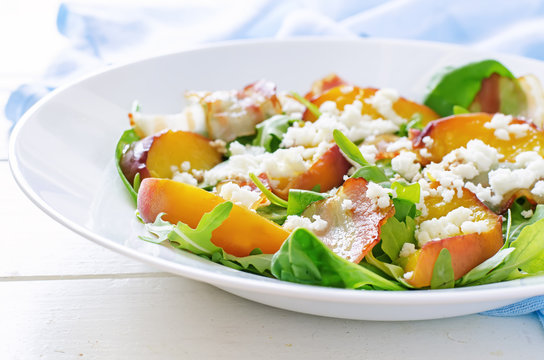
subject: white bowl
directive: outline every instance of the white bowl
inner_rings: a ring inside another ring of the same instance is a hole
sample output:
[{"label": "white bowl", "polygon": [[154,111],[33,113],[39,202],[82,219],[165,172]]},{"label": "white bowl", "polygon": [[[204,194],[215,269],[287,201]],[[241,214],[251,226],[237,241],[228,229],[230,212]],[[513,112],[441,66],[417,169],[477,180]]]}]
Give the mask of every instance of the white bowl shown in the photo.
[{"label": "white bowl", "polygon": [[293,284],[237,271],[215,264],[193,255],[144,242],[137,237],[145,232],[142,225],[135,218],[134,207],[116,172],[114,164],[114,148],[122,132],[129,127],[127,113],[133,100],[140,100],[144,112],[155,113],[179,112],[183,106],[182,95],[185,90],[213,90],[239,88],[261,78],[275,81],[280,89],[306,92],[313,81],[333,71],[351,82],[362,86],[387,87],[397,88],[402,96],[421,101],[430,77],[446,65],[457,65],[476,60],[494,58],[500,60],[517,75],[532,73],[544,80],[544,64],[538,61],[506,55],[481,53],[462,47],[430,43],[383,40],[298,39],[300,40],[234,42],[157,57],[122,66],[91,76],[55,91],[27,112],[14,129],[10,145],[10,164],[17,182],[34,203],[56,220],[81,235],[105,247],[173,273],[206,282],[240,296],[268,305],[300,312],[342,318],[376,320],[405,320],[440,318],[474,313],[506,305],[528,297],[544,294],[544,276],[469,288],[396,292],[348,290]]}]

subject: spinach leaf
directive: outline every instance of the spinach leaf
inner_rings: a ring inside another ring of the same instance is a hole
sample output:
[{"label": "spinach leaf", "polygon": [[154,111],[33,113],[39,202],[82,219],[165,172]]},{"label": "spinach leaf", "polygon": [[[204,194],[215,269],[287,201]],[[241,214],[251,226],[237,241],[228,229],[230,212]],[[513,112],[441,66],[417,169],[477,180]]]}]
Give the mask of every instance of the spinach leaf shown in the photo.
[{"label": "spinach leaf", "polygon": [[477,62],[471,63],[458,68],[452,69],[434,80],[435,84],[423,103],[428,106],[442,116],[448,116],[453,114],[453,107],[457,105],[467,109],[471,104],[480,90],[482,81],[495,73],[506,78],[515,79],[514,75],[503,65],[495,60],[484,60]]},{"label": "spinach leaf", "polygon": [[440,252],[438,257],[434,265],[430,285],[431,289],[442,289],[453,288],[455,283],[454,274],[450,252],[444,247]]},{"label": "spinach leaf", "polygon": [[305,98],[303,97],[299,94],[295,92],[291,92],[291,94],[295,99],[301,103],[317,118],[321,117],[321,113],[318,107]]},{"label": "spinach leaf", "polygon": [[137,200],[137,191],[139,186],[140,180],[139,174],[138,173],[134,180],[135,186],[133,187],[127,179],[121,169],[120,164],[121,157],[128,146],[133,143],[140,140],[140,138],[132,128],[123,132],[116,146],[115,153],[115,157],[116,167],[122,181],[125,186],[129,192],[135,204]]},{"label": "spinach leaf", "polygon": [[454,105],[453,108],[453,115],[457,115],[469,113],[471,112],[467,109],[463,107],[458,105]]},{"label": "spinach leaf", "polygon": [[362,266],[350,262],[336,255],[328,248],[309,230],[302,228],[298,228],[289,236],[280,249],[272,258],[272,274],[281,280],[304,284],[353,289],[369,288],[385,290],[404,290],[403,286],[397,282],[389,280]]},{"label": "spinach leaf", "polygon": [[264,147],[267,152],[273,152],[277,150],[288,128],[292,126],[292,125],[299,120],[292,119],[285,115],[275,115],[270,118],[256,125],[256,129],[257,133],[252,142],[253,145]]},{"label": "spinach leaf", "polygon": [[368,181],[371,181],[377,183],[381,183],[389,181],[389,180],[382,170],[376,166],[372,165],[363,165],[362,167],[356,170],[351,177],[356,178],[363,178]]},{"label": "spinach leaf", "polygon": [[403,268],[397,265],[382,261],[378,260],[373,254],[371,250],[364,256],[364,261],[380,270],[384,274],[398,281],[407,288],[414,288],[408,282],[403,278],[404,272]]},{"label": "spinach leaf", "polygon": [[287,207],[287,215],[299,215],[311,204],[317,201],[324,199],[328,197],[328,195],[322,193],[304,190],[294,189],[290,189],[288,198]]},{"label": "spinach leaf", "polygon": [[397,260],[404,243],[415,243],[415,235],[414,237],[416,223],[412,217],[408,217],[403,221],[399,221],[396,217],[392,217],[387,220],[387,222],[381,226],[381,248],[393,262]]},{"label": "spinach leaf", "polygon": [[156,243],[167,243],[175,248],[188,251],[192,253],[237,270],[241,270],[267,276],[270,276],[271,254],[262,254],[261,250],[255,249],[250,256],[238,257],[227,253],[221,248],[211,242],[212,232],[222,224],[224,220],[228,217],[233,206],[231,202],[225,202],[218,205],[210,212],[203,215],[197,227],[193,229],[180,221],[176,226],[165,221],[161,218],[163,214],[159,214],[157,218],[153,224],[146,224],[146,229],[157,237],[156,239],[145,237],[141,239]]},{"label": "spinach leaf", "polygon": [[537,206],[532,217],[528,218],[528,219],[521,215],[521,212],[531,209],[531,206],[526,199],[522,198],[515,201],[510,209],[510,214],[509,218],[510,226],[509,232],[505,235],[506,239],[505,243],[504,248],[508,247],[519,235],[521,231],[525,226],[530,225],[543,218],[544,218],[544,205],[541,204]]},{"label": "spinach leaf", "polygon": [[393,182],[390,189],[395,190],[397,199],[402,199],[406,200],[415,204],[420,202],[420,186],[418,183],[408,184],[401,182]]}]

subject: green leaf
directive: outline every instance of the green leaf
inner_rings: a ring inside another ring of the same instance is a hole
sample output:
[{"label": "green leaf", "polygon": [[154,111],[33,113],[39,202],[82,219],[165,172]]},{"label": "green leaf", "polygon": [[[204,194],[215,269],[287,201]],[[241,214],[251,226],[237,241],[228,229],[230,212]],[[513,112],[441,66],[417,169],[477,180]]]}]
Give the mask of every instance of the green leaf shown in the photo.
[{"label": "green leaf", "polygon": [[285,115],[276,115],[256,125],[257,134],[252,143],[254,145],[264,147],[267,152],[273,152],[278,149],[284,135],[291,126],[299,120],[292,119]]},{"label": "green leaf", "polygon": [[299,215],[311,204],[317,201],[327,198],[329,196],[326,194],[304,190],[294,189],[290,189],[288,198],[287,207],[287,215]]},{"label": "green leaf", "polygon": [[363,156],[359,148],[352,142],[340,131],[337,129],[333,129],[333,136],[336,143],[340,149],[348,158],[362,166],[370,165]]},{"label": "green leaf", "polygon": [[301,103],[317,118],[321,117],[321,113],[318,107],[299,94],[295,92],[291,92],[291,94],[295,99]]},{"label": "green leaf", "polygon": [[281,280],[305,284],[353,289],[369,288],[385,290],[404,290],[403,286],[397,282],[391,281],[364,267],[350,262],[336,255],[329,249],[309,230],[302,228],[294,230],[277,253],[272,257],[272,274]]},{"label": "green leaf", "polygon": [[228,217],[233,206],[231,202],[225,202],[218,205],[210,212],[203,215],[196,228],[194,230],[186,224],[180,222],[175,226],[163,220],[161,213],[157,218],[153,224],[147,224],[146,229],[158,238],[154,239],[143,237],[144,240],[156,243],[167,243],[176,249],[184,250],[237,270],[242,270],[266,276],[271,276],[270,269],[272,254],[263,254],[258,248],[251,252],[251,256],[239,257],[227,253],[221,248],[211,242],[212,232],[222,224]]},{"label": "green leaf", "polygon": [[440,252],[438,257],[434,265],[432,276],[430,285],[431,289],[442,289],[453,288],[455,283],[454,274],[451,257],[451,255],[447,249],[443,248]]},{"label": "green leaf", "polygon": [[368,181],[373,181],[371,182],[379,183],[388,182],[389,180],[382,170],[376,166],[372,165],[365,165],[355,171],[355,173],[350,177],[355,178],[363,178]]},{"label": "green leaf", "polygon": [[372,250],[365,255],[364,260],[370,264],[378,269],[386,275],[396,280],[402,284],[407,288],[413,288],[413,286],[408,283],[403,277],[404,271],[402,267],[389,263],[378,260],[372,253]]},{"label": "green leaf", "polygon": [[397,133],[397,135],[401,137],[405,137],[408,136],[410,128],[411,129],[416,129],[420,130],[423,129],[423,116],[419,113],[414,113],[408,122],[400,125],[400,129]]},{"label": "green leaf", "polygon": [[116,167],[120,177],[123,183],[129,192],[135,204],[137,201],[137,191],[139,186],[139,182],[140,178],[138,173],[138,179],[134,178],[135,187],[132,186],[123,173],[120,166],[120,161],[123,154],[125,152],[129,145],[141,139],[132,128],[123,132],[116,146],[115,153],[115,157]]},{"label": "green leaf", "polygon": [[496,60],[485,60],[477,62],[471,63],[449,71],[442,75],[425,99],[424,104],[428,106],[442,116],[448,116],[453,114],[453,107],[457,105],[468,109],[471,104],[480,90],[482,81],[495,73],[505,78],[515,79],[512,73],[504,66]]},{"label": "green leaf", "polygon": [[408,184],[401,182],[393,182],[391,185],[391,189],[395,190],[397,199],[402,199],[406,200],[415,204],[419,203],[420,199],[420,184],[416,183],[408,185]]},{"label": "green leaf", "polygon": [[508,247],[519,235],[522,229],[526,226],[533,224],[539,220],[544,218],[544,205],[541,204],[537,206],[534,212],[533,216],[527,219],[521,215],[521,212],[527,210],[531,209],[532,205],[525,199],[523,198],[515,201],[509,210],[510,210],[509,223],[510,221],[510,230],[506,239],[504,247]]},{"label": "green leaf", "polygon": [[393,204],[395,208],[395,212],[394,216],[397,220],[402,221],[409,217],[414,218],[418,216],[418,212],[417,211],[416,206],[413,202],[403,199],[393,198]]},{"label": "green leaf", "polygon": [[453,115],[457,115],[469,113],[471,112],[467,109],[463,107],[458,105],[454,105],[453,108]]},{"label": "green leaf", "polygon": [[288,203],[273,193],[268,189],[266,187],[258,178],[258,177],[251,173],[249,175],[250,178],[254,183],[261,191],[267,198],[272,204],[286,208],[288,207]]},{"label": "green leaf", "polygon": [[493,256],[477,266],[471,270],[466,274],[462,277],[456,281],[456,286],[466,286],[477,281],[486,277],[489,273],[500,265],[511,252],[515,250],[514,248],[505,248],[507,249],[502,249]]},{"label": "green leaf", "polygon": [[284,223],[287,217],[287,208],[273,204],[270,205],[262,207],[257,208],[257,213],[261,216],[265,217],[269,220],[281,225]]},{"label": "green leaf", "polygon": [[413,218],[407,217],[405,222],[401,221],[394,217],[390,217],[387,221],[381,228],[381,248],[388,256],[392,261],[396,261],[402,248],[405,243],[415,243],[415,238],[414,236],[416,223]]}]

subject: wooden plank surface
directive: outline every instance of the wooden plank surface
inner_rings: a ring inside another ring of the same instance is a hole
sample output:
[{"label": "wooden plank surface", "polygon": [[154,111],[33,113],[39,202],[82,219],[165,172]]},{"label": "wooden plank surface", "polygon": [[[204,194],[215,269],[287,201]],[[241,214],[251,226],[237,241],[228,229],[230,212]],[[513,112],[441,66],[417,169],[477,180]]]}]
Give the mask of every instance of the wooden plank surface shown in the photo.
[{"label": "wooden plank surface", "polygon": [[0,278],[56,278],[80,276],[118,276],[122,274],[141,274],[157,272],[155,268],[140,263],[101,247],[76,234],[54,221],[39,209],[24,195],[15,182],[10,172],[8,163],[0,160],[0,217],[4,230],[0,242]]},{"label": "wooden plank surface", "polygon": [[445,320],[402,322],[397,323],[354,321],[303,315],[260,305],[234,296],[204,284],[181,278],[150,278],[0,282],[0,298],[4,299],[0,311],[0,348],[5,359],[177,359],[359,359],[363,358],[384,359],[459,359],[462,353],[464,359],[536,359],[543,347],[544,334],[537,319],[532,316],[513,318],[495,318],[476,315]]}]

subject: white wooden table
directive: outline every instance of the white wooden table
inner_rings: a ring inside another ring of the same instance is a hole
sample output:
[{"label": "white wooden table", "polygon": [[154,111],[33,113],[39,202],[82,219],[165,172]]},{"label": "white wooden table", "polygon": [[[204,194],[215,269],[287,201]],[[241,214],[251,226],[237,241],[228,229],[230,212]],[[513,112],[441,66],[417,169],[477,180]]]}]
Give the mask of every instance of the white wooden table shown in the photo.
[{"label": "white wooden table", "polygon": [[[257,304],[226,293],[211,286],[158,271],[102,248],[71,232],[52,220],[35,207],[20,191],[11,176],[7,159],[7,136],[8,122],[0,116],[0,273],[0,359],[218,359],[362,359],[427,359],[541,359],[544,346],[544,332],[536,316],[530,315],[513,318],[498,318],[476,315],[440,320],[391,323],[341,320],[298,314]],[[29,23],[45,26],[46,30],[27,35],[31,45],[43,42],[42,36],[55,33],[48,25],[54,18],[58,0],[0,2],[0,35],[19,26],[22,30]],[[0,61],[0,106],[2,110],[9,92],[17,84],[38,76],[40,67],[31,67],[29,61],[33,47],[18,48],[20,59],[12,55]],[[42,60],[47,59],[62,45],[62,40],[56,39],[41,49]],[[29,5],[33,6],[30,15],[27,10]]]}]

